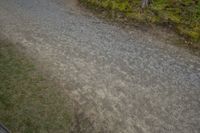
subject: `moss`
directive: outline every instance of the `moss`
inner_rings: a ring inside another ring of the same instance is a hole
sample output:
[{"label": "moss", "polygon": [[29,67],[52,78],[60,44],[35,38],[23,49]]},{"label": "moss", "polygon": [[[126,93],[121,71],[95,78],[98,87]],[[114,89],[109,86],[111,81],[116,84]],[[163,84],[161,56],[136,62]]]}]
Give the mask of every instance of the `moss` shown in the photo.
[{"label": "moss", "polygon": [[183,26],[179,26],[178,29],[178,30],[180,33],[181,34],[182,34],[188,37],[193,39],[194,41],[198,41],[200,37],[200,32],[196,31],[195,29],[189,28]]},{"label": "moss", "polygon": [[109,1],[105,1],[103,2],[102,3],[102,7],[106,8],[109,7],[110,3]]}]

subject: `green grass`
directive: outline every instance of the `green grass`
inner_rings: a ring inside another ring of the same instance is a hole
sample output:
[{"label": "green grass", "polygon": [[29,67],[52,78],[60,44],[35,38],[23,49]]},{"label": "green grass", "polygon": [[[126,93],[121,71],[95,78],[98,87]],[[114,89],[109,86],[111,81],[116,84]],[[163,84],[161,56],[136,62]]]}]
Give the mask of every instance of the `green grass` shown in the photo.
[{"label": "green grass", "polygon": [[141,0],[79,0],[83,3],[85,3],[91,7],[92,6],[94,7],[106,9],[108,11],[115,11],[115,13],[123,13],[123,15],[127,18],[135,20],[139,22],[146,23],[151,23],[163,25],[170,25],[174,27],[175,31],[176,31],[181,35],[185,37],[190,40],[197,42],[200,41],[200,1],[198,0],[153,0],[151,4],[147,8],[143,9],[141,7]]},{"label": "green grass", "polygon": [[61,89],[57,88],[53,83],[49,83],[35,68],[35,67],[31,61],[27,59],[21,54],[17,51],[13,45],[4,41],[0,41],[0,122],[2,123],[14,133],[54,133],[67,132],[69,127],[69,123],[71,118],[69,114],[67,100],[64,95],[61,91]]}]

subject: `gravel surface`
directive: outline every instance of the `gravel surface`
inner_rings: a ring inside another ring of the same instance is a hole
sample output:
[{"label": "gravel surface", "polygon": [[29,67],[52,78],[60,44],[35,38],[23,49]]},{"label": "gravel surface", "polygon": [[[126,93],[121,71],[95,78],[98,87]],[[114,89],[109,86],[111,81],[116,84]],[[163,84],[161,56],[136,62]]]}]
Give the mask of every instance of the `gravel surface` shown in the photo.
[{"label": "gravel surface", "polygon": [[12,42],[19,45],[20,48],[43,65],[44,69],[48,69],[51,77],[57,79],[62,86],[65,86],[68,93],[79,105],[85,116],[90,119],[92,129],[80,129],[76,132],[125,133],[200,133],[200,58],[191,54],[185,50],[162,42],[143,32],[133,29],[128,31],[107,23],[83,11],[71,0],[0,0],[0,36],[8,38]]}]

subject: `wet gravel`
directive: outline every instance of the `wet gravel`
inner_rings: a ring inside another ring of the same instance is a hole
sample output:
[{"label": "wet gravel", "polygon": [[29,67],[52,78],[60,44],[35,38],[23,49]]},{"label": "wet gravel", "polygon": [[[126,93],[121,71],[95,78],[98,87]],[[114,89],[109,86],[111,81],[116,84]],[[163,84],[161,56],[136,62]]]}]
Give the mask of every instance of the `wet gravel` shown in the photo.
[{"label": "wet gravel", "polygon": [[24,51],[41,63],[45,70],[47,68],[51,78],[55,78],[62,85],[73,99],[79,103],[80,108],[84,114],[90,121],[92,129],[81,129],[76,132],[125,133],[200,133],[200,58],[191,54],[186,50],[170,45],[158,40],[142,31],[131,29],[127,31],[121,28],[103,21],[90,14],[85,13],[76,7],[73,0],[39,0],[0,0],[0,35],[6,37],[12,42],[18,45]]}]

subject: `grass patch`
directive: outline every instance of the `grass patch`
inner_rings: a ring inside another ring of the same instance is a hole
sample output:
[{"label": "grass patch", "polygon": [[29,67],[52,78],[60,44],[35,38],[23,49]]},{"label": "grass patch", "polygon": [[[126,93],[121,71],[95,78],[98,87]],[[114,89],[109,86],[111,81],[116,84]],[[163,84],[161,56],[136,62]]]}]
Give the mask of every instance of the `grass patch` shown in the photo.
[{"label": "grass patch", "polygon": [[60,89],[45,79],[35,68],[35,67],[31,61],[27,59],[15,49],[13,45],[8,43],[5,41],[0,41],[0,122],[2,123],[9,129],[14,133],[47,133],[51,132],[60,133],[67,132],[69,128],[70,117],[68,109],[67,99],[65,97],[62,93]]},{"label": "grass patch", "polygon": [[79,0],[90,7],[92,7],[104,9],[108,11],[115,12],[115,14],[120,14],[122,13],[126,18],[135,20],[139,22],[146,23],[153,23],[155,24],[173,26],[175,30],[176,31],[181,35],[190,40],[194,42],[199,42],[200,40],[200,1],[198,0],[153,0],[149,6],[150,7],[148,7],[144,9],[141,8],[141,0]]}]

